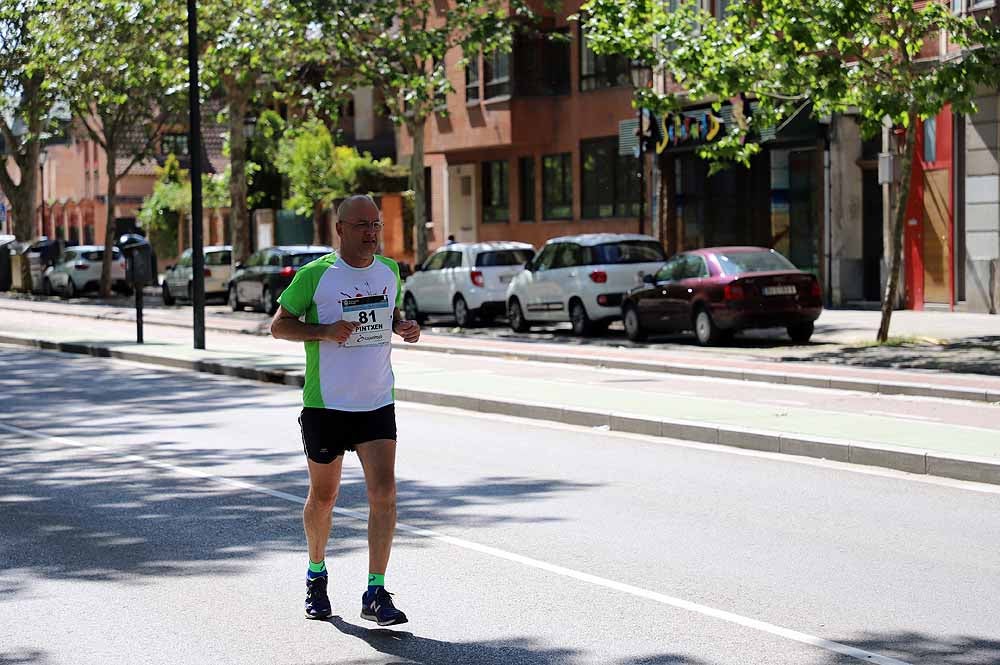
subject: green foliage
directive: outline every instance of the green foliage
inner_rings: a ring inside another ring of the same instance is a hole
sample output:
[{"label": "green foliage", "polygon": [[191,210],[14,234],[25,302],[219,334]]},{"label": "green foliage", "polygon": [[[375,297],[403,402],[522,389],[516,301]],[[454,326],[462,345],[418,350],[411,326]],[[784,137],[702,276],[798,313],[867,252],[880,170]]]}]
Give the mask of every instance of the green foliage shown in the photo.
[{"label": "green foliage", "polygon": [[283,178],[277,167],[276,163],[280,141],[286,129],[286,123],[280,115],[269,109],[263,111],[257,118],[254,134],[248,145],[247,157],[248,195],[248,204],[250,208],[279,208],[281,204],[281,197],[283,186]]},{"label": "green foliage", "polygon": [[408,191],[409,168],[403,165],[386,164],[387,160],[367,162],[360,164],[356,172],[357,186],[355,191],[370,193],[396,193]]},{"label": "green foliage", "polygon": [[[163,167],[157,169],[157,180],[151,194],[144,199],[138,218],[143,228],[149,231],[151,236],[157,239],[157,253],[163,256],[172,256],[176,251],[179,223],[182,216],[189,216],[191,212],[191,188],[189,171],[181,168],[175,156],[171,154],[167,158]],[[202,174],[203,205],[205,209],[229,207],[228,172],[221,174]]]},{"label": "green foliage", "polygon": [[336,199],[343,198],[358,191],[358,171],[363,169],[367,173],[388,167],[392,162],[387,159],[375,161],[368,152],[361,156],[353,147],[335,146],[332,136],[324,123],[314,118],[288,131],[280,142],[276,163],[279,170],[289,180],[290,194],[287,206],[300,214],[312,216],[317,205],[328,206]]}]

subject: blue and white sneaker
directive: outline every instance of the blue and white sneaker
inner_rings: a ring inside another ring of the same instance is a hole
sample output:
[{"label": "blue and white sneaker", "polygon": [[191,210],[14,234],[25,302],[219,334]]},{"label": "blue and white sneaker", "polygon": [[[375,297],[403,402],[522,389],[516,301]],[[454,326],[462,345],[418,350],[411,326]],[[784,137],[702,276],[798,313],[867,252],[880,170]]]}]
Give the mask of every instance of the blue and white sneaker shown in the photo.
[{"label": "blue and white sneaker", "polygon": [[327,594],[328,576],[325,574],[313,577],[307,577],[306,583],[307,587],[307,591],[305,603],[305,616],[310,619],[325,619],[331,616],[332,612],[331,605]]},{"label": "blue and white sneaker", "polygon": [[361,618],[371,621],[377,622],[379,626],[388,626],[402,624],[408,622],[406,615],[395,607],[392,600],[392,594],[383,587],[376,587],[374,592],[367,591],[363,594],[362,603]]}]

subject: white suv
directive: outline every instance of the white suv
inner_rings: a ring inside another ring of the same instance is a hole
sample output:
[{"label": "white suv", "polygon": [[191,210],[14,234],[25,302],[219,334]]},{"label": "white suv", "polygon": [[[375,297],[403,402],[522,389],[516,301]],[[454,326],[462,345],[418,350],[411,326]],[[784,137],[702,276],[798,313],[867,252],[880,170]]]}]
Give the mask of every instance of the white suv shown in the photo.
[{"label": "white suv", "polygon": [[663,248],[652,236],[633,234],[586,234],[550,239],[529,266],[512,281],[506,295],[509,323],[514,332],[526,332],[532,324],[570,321],[577,335],[588,335],[605,329],[610,322],[621,317],[621,303],[625,292],[642,281],[644,275],[655,273],[666,260]]},{"label": "white suv", "polygon": [[452,314],[460,327],[471,326],[477,319],[488,320],[504,313],[506,289],[512,280],[534,256],[534,248],[529,244],[517,242],[483,242],[479,243],[454,243],[438,248],[406,281],[404,288],[404,307],[407,319],[421,320],[428,314]]},{"label": "white suv", "polygon": [[[65,297],[72,298],[85,291],[99,288],[105,247],[101,245],[72,246],[66,250],[54,265],[46,269],[43,276],[42,289],[46,295],[56,292]],[[126,273],[125,260],[118,247],[112,247],[111,277],[114,290],[120,293],[128,293],[130,289],[125,281]]]}]

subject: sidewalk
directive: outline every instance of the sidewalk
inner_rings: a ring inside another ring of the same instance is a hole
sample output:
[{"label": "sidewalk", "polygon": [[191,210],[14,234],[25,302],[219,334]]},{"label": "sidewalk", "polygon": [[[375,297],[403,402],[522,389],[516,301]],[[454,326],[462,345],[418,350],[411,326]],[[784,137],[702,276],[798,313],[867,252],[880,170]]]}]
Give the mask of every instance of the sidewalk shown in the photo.
[{"label": "sidewalk", "polygon": [[[951,351],[934,346],[856,348],[827,344],[799,346],[781,345],[705,349],[691,343],[634,345],[623,338],[584,340],[545,332],[535,335],[515,336],[503,328],[476,328],[461,334],[449,334],[447,328],[426,328],[420,348],[431,351],[564,364],[568,363],[622,369],[860,391],[872,393],[912,395],[1000,403],[1000,317],[930,312],[895,312],[903,330],[921,329],[941,333],[964,332],[975,336],[950,342]],[[135,310],[118,302],[107,304],[94,301],[67,302],[0,296],[0,312],[46,313],[110,321],[134,321]],[[248,312],[236,313],[218,307],[205,315],[209,331],[268,336],[269,317]],[[877,325],[877,313],[835,311],[823,313],[830,319],[828,337],[839,338],[862,335],[869,324]],[[144,311],[145,324],[169,326],[190,331],[191,308],[150,307]],[[936,370],[935,365],[950,364],[954,370],[959,355],[976,354],[976,374]],[[896,369],[887,358],[913,355],[925,369]],[[985,332],[997,328],[995,343]]]},{"label": "sidewalk", "polygon": [[[512,363],[499,358],[483,359],[471,364],[461,345],[453,339],[421,341],[422,350],[409,348],[394,355],[398,399],[657,436],[893,468],[904,471],[1000,484],[1000,408],[995,419],[989,406],[970,406],[988,426],[925,422],[863,413],[861,405],[837,408],[813,407],[755,408],[754,404],[725,393],[718,398],[687,397],[676,389],[678,380],[661,373],[608,378],[608,374],[563,358],[559,364],[522,362]],[[45,327],[34,321],[0,334],[0,342],[129,360],[300,386],[304,358],[299,344],[248,336],[212,334],[208,351],[192,350],[189,331],[151,326],[145,346],[122,334],[121,323],[95,322],[83,331],[54,322]],[[873,398],[851,393],[829,393],[859,405]],[[816,391],[812,388],[795,388],[800,392]],[[774,386],[773,391],[790,389]]]}]

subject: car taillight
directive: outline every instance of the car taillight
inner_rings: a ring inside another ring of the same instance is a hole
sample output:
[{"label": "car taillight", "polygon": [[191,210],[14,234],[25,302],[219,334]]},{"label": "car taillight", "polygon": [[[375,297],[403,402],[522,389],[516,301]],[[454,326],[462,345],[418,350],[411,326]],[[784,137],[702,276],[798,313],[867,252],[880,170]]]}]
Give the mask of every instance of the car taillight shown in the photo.
[{"label": "car taillight", "polygon": [[822,296],[822,291],[819,283],[814,279],[811,284],[811,289],[810,294],[812,297],[819,298]]},{"label": "car taillight", "polygon": [[600,284],[606,283],[608,279],[607,273],[603,271],[593,271],[589,273],[589,277],[592,282]]},{"label": "car taillight", "polygon": [[78,270],[85,270],[89,268],[89,263],[79,262],[74,264],[74,268]]},{"label": "car taillight", "polygon": [[483,273],[480,271],[472,271],[470,276],[472,281],[474,285],[481,287],[485,287],[485,279]]},{"label": "car taillight", "polygon": [[602,306],[607,306],[608,304],[608,298],[606,294],[601,294],[597,296],[597,303]]},{"label": "car taillight", "polygon": [[724,300],[743,300],[745,297],[744,287],[740,284],[729,283],[724,288]]},{"label": "car taillight", "polygon": [[212,273],[210,269],[209,268],[205,268],[204,271],[204,277],[211,277],[212,275]]},{"label": "car taillight", "polygon": [[284,266],[279,273],[280,276],[285,277],[291,277],[295,275],[296,269],[290,266]]}]

